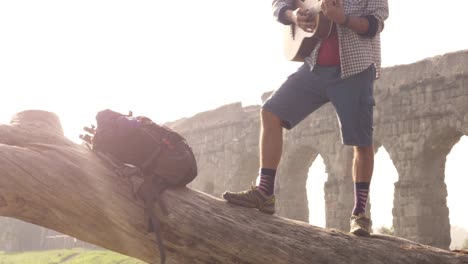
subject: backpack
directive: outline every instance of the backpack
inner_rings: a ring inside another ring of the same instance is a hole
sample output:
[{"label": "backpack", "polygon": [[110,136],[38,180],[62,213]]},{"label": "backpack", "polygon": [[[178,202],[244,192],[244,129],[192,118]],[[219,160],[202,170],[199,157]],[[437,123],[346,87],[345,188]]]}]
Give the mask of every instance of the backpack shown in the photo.
[{"label": "backpack", "polygon": [[96,114],[97,127],[85,127],[84,130],[92,135],[80,135],[80,138],[90,145],[92,150],[99,154],[98,156],[111,163],[120,173],[128,176],[128,170],[133,175],[138,174],[142,180],[139,186],[135,191],[135,196],[143,200],[145,204],[145,213],[148,218],[148,232],[155,231],[161,258],[161,263],[165,263],[165,253],[160,232],[160,222],[154,211],[154,203],[158,202],[163,213],[167,215],[167,210],[159,198],[160,194],[166,189],[170,187],[184,186],[191,182],[197,175],[197,164],[192,149],[181,135],[167,127],[158,125],[149,118],[144,116],[133,117],[131,112],[126,115],[107,109]]}]

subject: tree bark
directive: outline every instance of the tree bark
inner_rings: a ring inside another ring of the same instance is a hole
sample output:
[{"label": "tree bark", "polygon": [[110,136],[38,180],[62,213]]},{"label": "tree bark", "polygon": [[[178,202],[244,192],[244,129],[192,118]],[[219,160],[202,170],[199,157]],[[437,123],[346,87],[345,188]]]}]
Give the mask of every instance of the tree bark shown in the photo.
[{"label": "tree bark", "polygon": [[[34,110],[18,113],[8,125],[0,125],[0,215],[11,217],[59,231],[87,242],[151,263],[159,263],[159,254],[153,239],[146,234],[147,223],[143,210],[143,203],[133,197],[132,187],[128,180],[116,173],[84,145],[76,144],[64,137],[58,116],[50,112]],[[382,235],[373,235],[369,238],[360,238],[340,231],[323,229],[301,222],[264,214],[252,209],[238,207],[206,194],[184,187],[167,190],[162,196],[171,214],[163,220],[162,232],[168,256],[167,263],[209,263],[293,264],[328,263],[339,264],[368,263],[379,264],[394,263],[423,264],[438,263],[468,264],[468,256],[423,245],[399,238]]]}]

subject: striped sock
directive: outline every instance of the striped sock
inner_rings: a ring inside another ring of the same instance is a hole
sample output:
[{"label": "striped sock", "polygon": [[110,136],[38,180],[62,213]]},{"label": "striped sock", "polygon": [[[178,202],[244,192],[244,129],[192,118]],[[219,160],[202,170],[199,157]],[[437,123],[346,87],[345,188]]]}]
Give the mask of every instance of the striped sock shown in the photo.
[{"label": "striped sock", "polygon": [[275,181],[276,169],[272,169],[262,168],[260,170],[260,182],[258,188],[262,193],[268,196],[272,195],[274,192],[274,183]]},{"label": "striped sock", "polygon": [[369,190],[370,184],[369,182],[356,182],[354,191],[355,195],[355,202],[352,214],[354,215],[358,215],[362,213],[365,213]]}]

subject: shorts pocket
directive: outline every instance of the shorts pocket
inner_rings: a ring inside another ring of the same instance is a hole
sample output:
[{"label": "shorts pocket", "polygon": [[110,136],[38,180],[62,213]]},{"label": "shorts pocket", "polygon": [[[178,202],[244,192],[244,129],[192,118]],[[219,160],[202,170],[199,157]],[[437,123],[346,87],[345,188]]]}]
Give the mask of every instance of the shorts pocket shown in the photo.
[{"label": "shorts pocket", "polygon": [[375,106],[376,104],[375,100],[373,96],[364,96],[362,97],[361,98],[360,103],[363,105],[368,105]]}]

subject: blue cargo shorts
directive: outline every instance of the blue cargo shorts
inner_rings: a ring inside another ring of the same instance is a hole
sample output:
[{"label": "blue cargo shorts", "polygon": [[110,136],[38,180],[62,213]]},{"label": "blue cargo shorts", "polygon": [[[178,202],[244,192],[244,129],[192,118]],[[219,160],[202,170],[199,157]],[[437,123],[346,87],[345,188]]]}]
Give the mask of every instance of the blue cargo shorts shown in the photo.
[{"label": "blue cargo shorts", "polygon": [[373,86],[375,78],[375,67],[372,65],[362,72],[347,78],[341,79],[341,71],[340,66],[324,66],[316,65],[311,72],[307,63],[304,63],[296,72],[289,76],[287,80],[263,103],[262,108],[278,116],[282,121],[283,126],[287,129],[291,129],[316,110],[326,103],[331,102],[337,113],[341,134],[342,143],[346,145],[357,146],[371,146],[373,141],[373,109],[375,105],[375,101],[373,95]]}]

